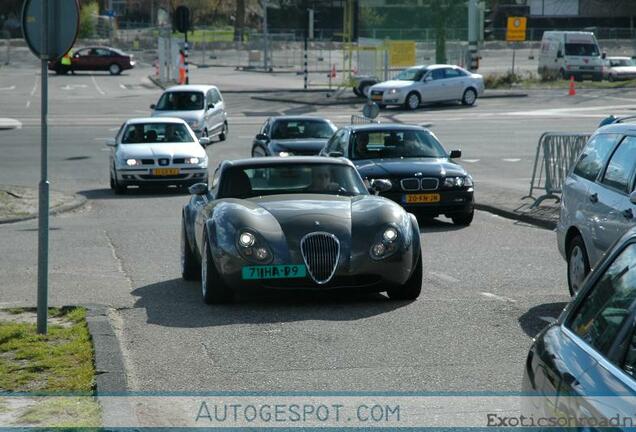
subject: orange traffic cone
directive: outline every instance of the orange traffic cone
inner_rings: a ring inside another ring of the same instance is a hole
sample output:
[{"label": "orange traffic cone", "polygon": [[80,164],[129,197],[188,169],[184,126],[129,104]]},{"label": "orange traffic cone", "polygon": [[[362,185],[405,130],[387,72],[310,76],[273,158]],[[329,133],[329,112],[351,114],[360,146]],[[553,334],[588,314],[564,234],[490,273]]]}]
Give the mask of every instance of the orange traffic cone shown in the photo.
[{"label": "orange traffic cone", "polygon": [[336,76],[336,68],[335,63],[333,66],[332,64],[331,77],[331,78],[335,78]]},{"label": "orange traffic cone", "polygon": [[568,95],[570,96],[574,96],[576,95],[576,91],[575,86],[574,76],[570,76],[569,90]]}]

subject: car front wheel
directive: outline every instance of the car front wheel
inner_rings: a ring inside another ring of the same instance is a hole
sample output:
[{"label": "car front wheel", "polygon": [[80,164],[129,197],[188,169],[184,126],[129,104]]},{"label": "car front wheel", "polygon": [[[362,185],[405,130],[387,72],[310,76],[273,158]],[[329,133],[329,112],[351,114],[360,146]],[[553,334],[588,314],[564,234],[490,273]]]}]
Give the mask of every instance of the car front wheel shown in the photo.
[{"label": "car front wheel", "polygon": [[415,92],[412,92],[407,95],[405,102],[405,108],[409,110],[414,110],[418,108],[420,104],[421,100],[419,94]]},{"label": "car front wheel", "polygon": [[180,247],[181,251],[181,270],[183,279],[189,281],[198,279],[201,275],[201,267],[192,250],[187,234],[184,218],[182,216],[182,223]]},{"label": "car front wheel", "polygon": [[116,170],[113,175],[113,173],[111,173],[110,180],[110,186],[111,188],[115,193],[116,194],[120,195],[125,193],[126,191],[126,186],[122,185],[118,183],[116,175]]},{"label": "car front wheel", "polygon": [[224,122],[223,128],[220,134],[219,135],[219,140],[221,141],[225,141],[229,132],[229,128],[227,122]]},{"label": "car front wheel", "polygon": [[121,68],[118,64],[114,63],[109,66],[109,73],[112,75],[119,75],[121,72]]},{"label": "car front wheel", "polygon": [[414,300],[418,298],[421,292],[422,282],[422,260],[420,255],[418,261],[412,274],[406,282],[406,283],[400,286],[387,290],[388,297],[392,300]]},{"label": "car front wheel", "polygon": [[461,101],[463,105],[470,106],[474,105],[476,101],[477,97],[477,95],[476,91],[472,88],[469,88],[465,90]]},{"label": "car front wheel", "polygon": [[[231,302],[233,299],[233,293],[231,288],[224,283],[215,266],[207,238],[204,238],[204,247],[201,266],[201,285],[203,301],[207,304],[218,304]],[[204,237],[208,237],[206,233]]]},{"label": "car front wheel", "polygon": [[585,245],[581,236],[579,235],[573,238],[569,244],[567,256],[567,264],[568,286],[571,296],[575,296],[582,286],[585,279],[590,270],[589,260]]},{"label": "car front wheel", "polygon": [[469,213],[454,215],[451,218],[454,224],[460,226],[468,226],[472,223],[474,216],[474,211],[472,211]]}]

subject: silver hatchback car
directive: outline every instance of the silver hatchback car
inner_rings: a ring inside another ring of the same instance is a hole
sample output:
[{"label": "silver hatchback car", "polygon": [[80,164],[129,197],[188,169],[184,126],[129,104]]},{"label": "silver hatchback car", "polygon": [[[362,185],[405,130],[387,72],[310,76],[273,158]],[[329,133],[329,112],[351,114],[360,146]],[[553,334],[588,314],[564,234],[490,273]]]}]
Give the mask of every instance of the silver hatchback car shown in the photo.
[{"label": "silver hatchback car", "polygon": [[588,142],[564,185],[560,210],[560,219],[557,225],[557,238],[559,251],[567,262],[568,285],[571,295],[576,294],[590,270],[594,268],[604,254],[628,229],[636,224],[636,196],[635,187],[636,165],[636,124],[613,124],[598,129]]}]

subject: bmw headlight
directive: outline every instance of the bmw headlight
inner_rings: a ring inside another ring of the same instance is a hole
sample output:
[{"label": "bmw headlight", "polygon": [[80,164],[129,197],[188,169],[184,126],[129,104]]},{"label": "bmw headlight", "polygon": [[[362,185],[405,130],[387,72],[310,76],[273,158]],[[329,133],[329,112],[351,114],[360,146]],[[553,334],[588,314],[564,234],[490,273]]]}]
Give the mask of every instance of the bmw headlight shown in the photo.
[{"label": "bmw headlight", "polygon": [[237,240],[239,253],[246,259],[255,263],[264,264],[272,260],[272,254],[265,241],[256,234],[252,232],[244,230],[239,233]]},{"label": "bmw headlight", "polygon": [[444,180],[444,188],[457,188],[470,187],[474,185],[470,176],[457,176],[455,177],[446,177]]},{"label": "bmw headlight", "polygon": [[370,252],[371,257],[377,260],[386,258],[397,252],[399,245],[399,232],[397,228],[393,226],[388,226],[376,236],[376,238],[371,247]]},{"label": "bmw headlight", "polygon": [[138,159],[134,159],[130,158],[125,160],[126,164],[126,165],[130,167],[138,166],[142,165],[142,161]]}]

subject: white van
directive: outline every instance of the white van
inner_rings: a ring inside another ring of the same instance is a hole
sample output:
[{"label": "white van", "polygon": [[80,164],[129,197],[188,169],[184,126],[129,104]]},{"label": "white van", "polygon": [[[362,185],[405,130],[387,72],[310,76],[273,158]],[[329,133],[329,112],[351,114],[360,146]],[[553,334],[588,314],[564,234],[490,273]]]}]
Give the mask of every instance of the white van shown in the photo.
[{"label": "white van", "polygon": [[539,57],[538,72],[542,79],[569,79],[573,76],[576,80],[589,79],[597,81],[601,81],[603,77],[603,62],[597,40],[592,32],[563,31],[545,31],[543,35]]}]

